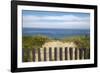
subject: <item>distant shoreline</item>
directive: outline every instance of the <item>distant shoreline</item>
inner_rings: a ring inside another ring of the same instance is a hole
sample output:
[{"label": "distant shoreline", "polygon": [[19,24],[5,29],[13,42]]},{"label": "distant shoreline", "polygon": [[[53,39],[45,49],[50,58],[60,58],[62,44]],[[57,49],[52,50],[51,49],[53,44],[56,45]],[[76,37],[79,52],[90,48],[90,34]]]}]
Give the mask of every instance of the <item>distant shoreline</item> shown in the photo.
[{"label": "distant shoreline", "polygon": [[78,36],[85,36],[85,35],[89,36],[90,34],[90,30],[84,29],[79,30],[81,29],[36,29],[28,28],[24,28],[22,31],[22,35],[24,36],[28,36],[39,35],[43,35],[53,38],[61,38],[65,37]]},{"label": "distant shoreline", "polygon": [[65,29],[63,30],[69,29],[78,30],[76,29],[83,30],[90,30],[90,28],[86,29],[88,28],[81,29],[83,28],[79,29],[81,28],[37,28],[33,27],[35,28],[29,27],[25,27],[21,29],[55,29],[53,30],[60,29]]}]

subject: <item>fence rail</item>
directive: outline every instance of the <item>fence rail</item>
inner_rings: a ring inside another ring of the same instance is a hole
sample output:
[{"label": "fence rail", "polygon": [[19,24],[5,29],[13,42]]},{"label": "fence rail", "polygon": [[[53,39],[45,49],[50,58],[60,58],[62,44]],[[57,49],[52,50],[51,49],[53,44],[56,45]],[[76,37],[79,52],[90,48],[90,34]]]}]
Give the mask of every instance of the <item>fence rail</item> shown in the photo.
[{"label": "fence rail", "polygon": [[77,60],[86,59],[90,59],[90,49],[82,48],[73,48],[69,47],[68,49],[68,47],[62,48],[63,47],[57,48],[58,47],[53,48],[49,47],[50,48],[40,48],[26,49],[23,48],[22,51],[22,61],[25,62],[31,62],[46,61],[55,61],[70,60]]}]

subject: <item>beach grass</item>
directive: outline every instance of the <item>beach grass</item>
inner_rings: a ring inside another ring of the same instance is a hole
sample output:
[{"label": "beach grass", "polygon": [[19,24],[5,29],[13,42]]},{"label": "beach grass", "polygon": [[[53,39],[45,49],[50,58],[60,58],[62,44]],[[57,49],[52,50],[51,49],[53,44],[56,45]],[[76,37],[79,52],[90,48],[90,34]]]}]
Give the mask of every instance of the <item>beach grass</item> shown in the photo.
[{"label": "beach grass", "polygon": [[33,36],[23,36],[22,39],[22,47],[25,48],[39,48],[45,43],[52,40],[53,39],[46,37],[48,36],[40,35],[37,35]]},{"label": "beach grass", "polygon": [[78,36],[66,37],[58,39],[59,38],[54,38],[54,39],[47,36],[41,35],[36,35],[32,36],[23,36],[22,39],[22,44],[23,46],[21,47],[26,48],[38,48],[42,47],[42,45],[48,42],[53,41],[57,41],[58,40],[62,42],[72,42],[76,44],[78,48],[90,48],[90,37],[85,35],[83,36]]},{"label": "beach grass", "polygon": [[90,48],[90,37],[85,35],[83,36],[75,36],[64,38],[61,39],[61,41],[66,42],[72,42],[76,44],[78,48]]}]

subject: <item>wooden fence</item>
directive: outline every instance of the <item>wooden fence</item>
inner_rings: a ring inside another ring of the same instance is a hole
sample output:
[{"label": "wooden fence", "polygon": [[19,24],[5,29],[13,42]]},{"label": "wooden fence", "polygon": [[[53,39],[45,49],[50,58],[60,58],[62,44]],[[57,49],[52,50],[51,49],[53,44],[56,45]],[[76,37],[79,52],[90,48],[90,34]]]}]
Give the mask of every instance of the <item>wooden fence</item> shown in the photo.
[{"label": "wooden fence", "polygon": [[68,47],[62,48],[63,47],[57,48],[58,47],[53,48],[49,47],[50,48],[38,48],[34,49],[36,48],[30,49],[24,49],[23,47],[22,52],[22,61],[25,62],[32,62],[47,61],[55,61],[70,60],[79,60],[86,59],[90,59],[90,49],[82,48],[73,48],[69,47],[68,49]]}]

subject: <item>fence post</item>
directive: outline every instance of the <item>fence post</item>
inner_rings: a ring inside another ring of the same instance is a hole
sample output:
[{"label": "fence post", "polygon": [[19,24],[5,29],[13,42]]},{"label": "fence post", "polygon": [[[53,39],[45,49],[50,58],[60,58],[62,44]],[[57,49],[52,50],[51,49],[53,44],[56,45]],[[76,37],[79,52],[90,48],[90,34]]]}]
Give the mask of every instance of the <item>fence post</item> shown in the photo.
[{"label": "fence post", "polygon": [[54,59],[56,62],[57,58],[57,47],[55,47],[54,50]]},{"label": "fence post", "polygon": [[27,52],[28,62],[30,62],[30,49],[28,47]]},{"label": "fence post", "polygon": [[44,47],[44,61],[46,61],[46,47]]},{"label": "fence post", "polygon": [[84,59],[90,59],[90,49],[84,49],[84,54],[85,52]]},{"label": "fence post", "polygon": [[62,48],[61,46],[59,50],[60,52],[60,60],[64,59],[62,57]]},{"label": "fence post", "polygon": [[60,50],[59,49],[61,48],[57,47],[57,61],[61,60],[60,59]]},{"label": "fence post", "polygon": [[25,62],[24,58],[25,60],[25,54],[24,56],[25,52],[24,48],[22,48],[22,62]]},{"label": "fence post", "polygon": [[35,52],[36,54],[35,50],[36,51],[34,47],[32,51],[33,55],[33,62],[35,62],[36,57],[35,56]]},{"label": "fence post", "polygon": [[38,48],[38,61],[41,61],[41,55],[40,48]]},{"label": "fence post", "polygon": [[42,61],[44,61],[44,48],[40,48],[41,56],[40,54],[41,60]]},{"label": "fence post", "polygon": [[82,59],[84,59],[85,51],[84,53],[84,48],[82,48]]},{"label": "fence post", "polygon": [[86,50],[88,50],[88,59],[90,59],[90,48]]},{"label": "fence post", "polygon": [[26,49],[24,49],[24,57],[26,53],[26,58],[27,56],[26,61],[29,62],[29,60],[30,56],[29,58],[29,52],[28,48]]},{"label": "fence post", "polygon": [[84,53],[84,59],[87,59],[87,51],[85,47],[84,51],[85,55]]},{"label": "fence post", "polygon": [[75,60],[75,48],[73,48],[73,60]]},{"label": "fence post", "polygon": [[49,61],[49,48],[47,48],[46,51],[46,61]]},{"label": "fence post", "polygon": [[78,48],[75,48],[75,60],[79,59],[78,58]]},{"label": "fence post", "polygon": [[27,62],[28,60],[27,56],[26,58],[27,54],[25,57],[25,52],[26,54],[25,48],[22,48],[22,62]]},{"label": "fence post", "polygon": [[49,47],[49,61],[52,61],[52,49],[53,48]]},{"label": "fence post", "polygon": [[65,60],[68,60],[68,49],[69,48],[65,47]]},{"label": "fence post", "polygon": [[84,58],[85,60],[86,55],[86,51],[85,50],[86,48],[83,48],[84,54],[83,60]]},{"label": "fence post", "polygon": [[62,60],[65,60],[65,49],[66,48],[62,47]]},{"label": "fence post", "polygon": [[73,58],[73,48],[70,47],[69,50],[70,60],[74,59]]},{"label": "fence post", "polygon": [[83,49],[81,48],[79,48],[79,59],[82,59],[83,53]]}]

